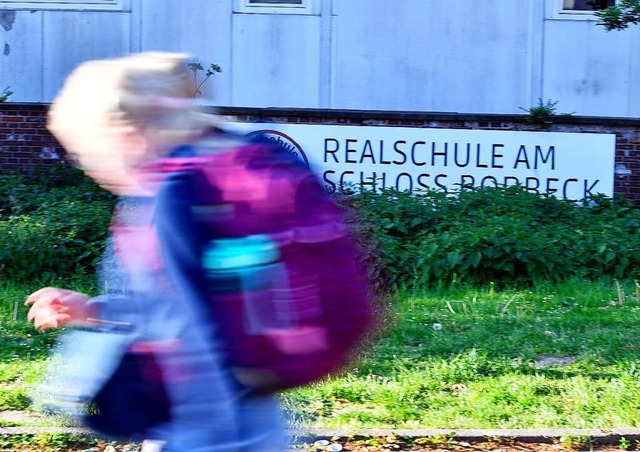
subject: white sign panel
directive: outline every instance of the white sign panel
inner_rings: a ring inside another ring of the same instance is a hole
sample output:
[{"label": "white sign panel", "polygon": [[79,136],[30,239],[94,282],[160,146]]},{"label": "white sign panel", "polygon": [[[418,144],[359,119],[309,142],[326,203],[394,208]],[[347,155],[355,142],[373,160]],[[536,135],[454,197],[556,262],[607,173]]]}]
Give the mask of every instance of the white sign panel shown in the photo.
[{"label": "white sign panel", "polygon": [[279,142],[317,173],[329,191],[334,191],[344,184],[376,189],[392,188],[411,191],[428,188],[454,189],[466,186],[486,187],[521,185],[531,191],[552,194],[557,197],[578,200],[597,193],[613,197],[614,178],[615,134],[538,132],[358,126],[340,126],[258,123],[227,123],[225,128],[248,134],[262,133],[270,139]]}]

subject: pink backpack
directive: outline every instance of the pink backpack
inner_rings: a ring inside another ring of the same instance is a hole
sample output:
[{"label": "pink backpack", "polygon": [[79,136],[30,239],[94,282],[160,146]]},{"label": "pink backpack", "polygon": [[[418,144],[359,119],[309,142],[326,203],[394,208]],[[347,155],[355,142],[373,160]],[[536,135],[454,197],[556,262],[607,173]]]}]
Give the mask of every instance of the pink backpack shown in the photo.
[{"label": "pink backpack", "polygon": [[210,238],[201,258],[208,283],[207,301],[238,380],[249,386],[269,391],[300,386],[324,377],[344,365],[354,346],[371,329],[373,309],[367,281],[353,240],[344,221],[343,213],[321,186],[313,174],[282,148],[258,141],[233,149],[210,153],[206,149],[182,148],[182,156],[163,159],[153,165],[154,172],[168,175],[181,171],[188,173],[198,200],[192,211],[195,219]]}]

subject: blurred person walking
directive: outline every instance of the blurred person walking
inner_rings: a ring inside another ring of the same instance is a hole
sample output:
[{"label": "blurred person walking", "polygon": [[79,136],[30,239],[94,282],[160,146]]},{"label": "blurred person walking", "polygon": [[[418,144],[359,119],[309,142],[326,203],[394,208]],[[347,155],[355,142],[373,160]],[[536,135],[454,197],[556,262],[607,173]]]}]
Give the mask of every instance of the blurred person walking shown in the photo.
[{"label": "blurred person walking", "polygon": [[[88,175],[120,197],[112,227],[112,236],[100,268],[100,297],[47,286],[29,296],[25,304],[32,305],[28,317],[39,330],[71,325],[79,329],[65,336],[61,347],[62,369],[52,369],[48,384],[52,407],[93,403],[99,410],[84,417],[87,425],[108,436],[161,440],[164,451],[282,451],[286,448],[280,411],[273,391],[318,379],[342,363],[356,339],[365,332],[370,322],[364,280],[353,262],[355,257],[340,214],[311,173],[299,165],[285,150],[222,132],[214,116],[201,114],[194,106],[186,55],[149,53],[122,58],[84,63],[70,76],[51,109],[49,128]],[[351,329],[322,326],[338,312],[321,304],[322,298],[355,300],[354,309],[341,313]],[[321,279],[333,282],[323,283],[305,270],[319,265],[334,271]],[[282,255],[298,258],[302,273],[282,266]],[[278,358],[283,365],[264,368]],[[293,298],[299,309],[290,309]]]}]

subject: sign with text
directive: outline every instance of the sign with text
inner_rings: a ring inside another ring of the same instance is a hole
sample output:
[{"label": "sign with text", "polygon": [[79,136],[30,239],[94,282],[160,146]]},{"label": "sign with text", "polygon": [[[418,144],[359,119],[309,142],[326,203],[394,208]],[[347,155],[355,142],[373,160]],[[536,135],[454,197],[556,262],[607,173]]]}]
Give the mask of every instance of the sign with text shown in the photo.
[{"label": "sign with text", "polygon": [[342,185],[355,185],[373,189],[391,188],[411,191],[428,188],[455,189],[464,186],[487,187],[521,185],[531,191],[553,194],[558,197],[577,200],[596,194],[613,196],[614,178],[615,134],[536,132],[360,126],[338,126],[264,123],[226,123],[225,128],[250,135],[260,133],[283,146],[318,174],[328,191],[334,191]]}]

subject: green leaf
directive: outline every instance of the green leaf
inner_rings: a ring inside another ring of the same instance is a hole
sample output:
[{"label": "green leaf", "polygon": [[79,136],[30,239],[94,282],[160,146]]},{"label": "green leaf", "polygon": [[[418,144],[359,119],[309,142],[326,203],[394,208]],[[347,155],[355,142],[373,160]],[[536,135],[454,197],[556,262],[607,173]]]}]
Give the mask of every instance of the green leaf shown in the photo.
[{"label": "green leaf", "polygon": [[475,269],[476,268],[477,268],[482,258],[482,253],[480,252],[475,252],[474,254],[473,252],[470,258],[471,263]]},{"label": "green leaf", "polygon": [[462,256],[459,253],[455,252],[450,252],[452,253],[448,253],[447,258],[448,263],[450,268],[454,268],[457,264],[458,265],[461,260]]}]

